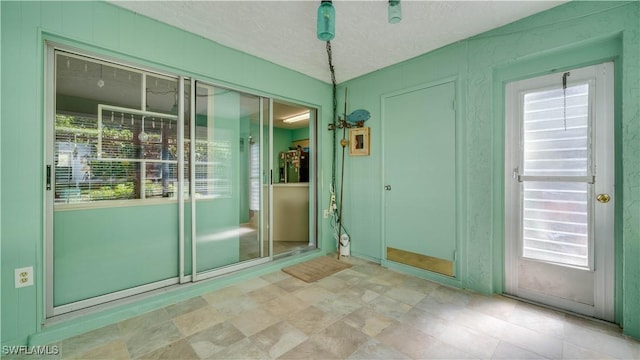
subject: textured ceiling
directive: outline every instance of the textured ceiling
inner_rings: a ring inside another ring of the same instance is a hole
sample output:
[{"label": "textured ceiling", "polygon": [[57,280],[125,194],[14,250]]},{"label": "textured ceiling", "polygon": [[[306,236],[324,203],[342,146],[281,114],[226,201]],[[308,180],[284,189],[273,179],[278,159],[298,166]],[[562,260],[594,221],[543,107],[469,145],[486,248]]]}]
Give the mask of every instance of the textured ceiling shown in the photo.
[{"label": "textured ceiling", "polygon": [[[335,0],[336,18],[336,37],[332,40],[333,58],[338,83],[420,55],[427,52],[556,6],[566,1],[402,1],[403,20],[397,24],[388,24],[387,19],[387,0],[364,1]],[[316,12],[320,1],[111,1],[117,5],[199,35],[222,44],[308,75],[326,82],[330,82],[325,44],[316,38]]]}]

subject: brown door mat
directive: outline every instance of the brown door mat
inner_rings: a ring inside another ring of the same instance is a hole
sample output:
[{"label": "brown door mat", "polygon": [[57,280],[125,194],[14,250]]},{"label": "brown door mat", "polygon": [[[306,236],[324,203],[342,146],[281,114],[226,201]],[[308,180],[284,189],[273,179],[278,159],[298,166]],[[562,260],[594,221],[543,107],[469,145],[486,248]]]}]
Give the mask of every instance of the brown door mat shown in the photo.
[{"label": "brown door mat", "polygon": [[322,256],[293,266],[281,269],[282,271],[288,274],[306,282],[314,282],[323,278],[331,275],[340,271],[351,267],[351,264],[337,260],[334,257]]}]

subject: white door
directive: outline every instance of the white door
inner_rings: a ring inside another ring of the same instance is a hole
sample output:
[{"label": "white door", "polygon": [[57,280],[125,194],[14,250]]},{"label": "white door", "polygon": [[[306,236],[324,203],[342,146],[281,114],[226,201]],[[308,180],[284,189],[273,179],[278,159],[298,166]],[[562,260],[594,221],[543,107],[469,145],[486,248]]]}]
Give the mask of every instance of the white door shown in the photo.
[{"label": "white door", "polygon": [[509,83],[506,88],[505,201],[505,278],[506,292],[512,295],[601,319],[614,321],[614,150],[613,111],[613,63],[607,63]]}]

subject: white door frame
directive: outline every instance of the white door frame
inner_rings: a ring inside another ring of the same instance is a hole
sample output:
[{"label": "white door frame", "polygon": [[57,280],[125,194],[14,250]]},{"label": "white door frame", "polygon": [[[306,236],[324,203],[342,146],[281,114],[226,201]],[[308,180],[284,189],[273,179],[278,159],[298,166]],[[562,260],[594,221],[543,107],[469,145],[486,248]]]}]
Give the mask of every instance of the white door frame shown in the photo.
[{"label": "white door frame", "polygon": [[[561,74],[542,76],[506,84],[505,99],[505,291],[510,294],[552,306],[611,321],[614,321],[615,263],[614,226],[614,129],[613,76],[614,66],[611,62],[570,70],[572,76],[585,69],[593,72],[591,76],[596,87],[590,90],[590,112],[592,131],[591,147],[594,164],[592,168],[595,181],[591,187],[590,198],[593,214],[589,220],[594,230],[591,234],[597,240],[593,246],[593,260],[589,267],[594,276],[594,305],[581,304],[560,298],[543,295],[518,287],[518,271],[522,252],[518,238],[522,235],[520,208],[521,184],[518,180],[518,169],[521,165],[522,146],[521,141],[521,94],[519,86],[524,82],[534,83],[530,88],[535,90],[536,80],[542,81],[551,76],[561,79]],[[611,200],[607,205],[595,202],[595,194],[610,194]]]}]

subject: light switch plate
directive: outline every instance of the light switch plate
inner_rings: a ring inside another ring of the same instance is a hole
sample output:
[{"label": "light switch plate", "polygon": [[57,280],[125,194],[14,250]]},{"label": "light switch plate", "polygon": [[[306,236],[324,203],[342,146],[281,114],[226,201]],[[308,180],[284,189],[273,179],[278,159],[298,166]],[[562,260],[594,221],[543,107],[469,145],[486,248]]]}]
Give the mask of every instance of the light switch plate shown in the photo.
[{"label": "light switch plate", "polygon": [[33,285],[33,266],[29,267],[19,268],[15,269],[15,287],[18,288],[29,286]]}]

